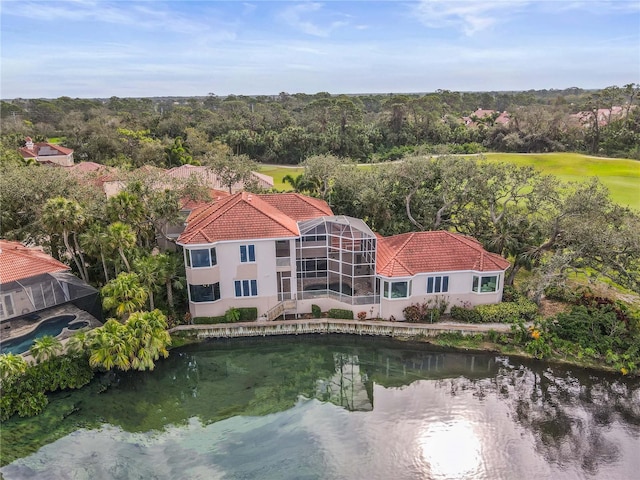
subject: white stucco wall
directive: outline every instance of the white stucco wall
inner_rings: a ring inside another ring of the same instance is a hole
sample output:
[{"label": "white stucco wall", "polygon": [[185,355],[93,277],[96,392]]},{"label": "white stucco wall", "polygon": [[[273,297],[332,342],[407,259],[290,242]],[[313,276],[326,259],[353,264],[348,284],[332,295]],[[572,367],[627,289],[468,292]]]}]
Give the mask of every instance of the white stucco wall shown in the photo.
[{"label": "white stucco wall", "polygon": [[[426,274],[419,274],[411,279],[411,296],[407,298],[392,299],[381,297],[381,317],[387,319],[392,316],[399,321],[404,319],[403,309],[412,304],[427,302],[431,300],[435,301],[439,299],[448,302],[447,311],[453,306],[474,306],[501,302],[504,282],[504,272],[474,272],[470,271],[462,272],[442,272]],[[473,276],[495,276],[499,276],[498,288],[496,292],[484,293],[476,293],[472,291]],[[436,276],[449,276],[448,292],[427,294],[427,278]],[[381,290],[383,281],[406,281],[409,279],[389,279],[381,278]]]},{"label": "white stucco wall", "polygon": [[[190,311],[192,316],[213,316],[222,315],[228,309],[232,307],[257,307],[259,317],[278,303],[277,270],[283,270],[276,268],[276,239],[265,239],[228,242],[220,242],[210,245],[190,246],[184,250],[216,247],[217,266],[205,268],[186,268],[186,277],[189,284],[198,285],[219,283],[221,299],[215,302],[190,302]],[[235,297],[235,280],[257,280],[258,296]],[[255,262],[241,262],[240,251],[240,245],[255,245]],[[292,272],[292,278],[295,279],[295,260],[290,261]],[[295,289],[295,282],[292,282],[292,289]],[[291,252],[294,252],[292,244]]]}]

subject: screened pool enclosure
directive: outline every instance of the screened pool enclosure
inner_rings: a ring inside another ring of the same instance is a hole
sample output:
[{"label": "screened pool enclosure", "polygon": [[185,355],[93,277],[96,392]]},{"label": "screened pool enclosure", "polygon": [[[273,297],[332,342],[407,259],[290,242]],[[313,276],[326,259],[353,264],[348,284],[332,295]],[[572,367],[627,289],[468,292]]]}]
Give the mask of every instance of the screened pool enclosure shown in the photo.
[{"label": "screened pool enclosure", "polygon": [[376,236],[362,220],[344,216],[333,216],[316,218],[298,222],[300,237],[296,242],[297,291],[299,300],[310,299],[321,297],[330,297],[345,303],[356,305],[374,304],[379,302],[379,288],[375,274]]}]

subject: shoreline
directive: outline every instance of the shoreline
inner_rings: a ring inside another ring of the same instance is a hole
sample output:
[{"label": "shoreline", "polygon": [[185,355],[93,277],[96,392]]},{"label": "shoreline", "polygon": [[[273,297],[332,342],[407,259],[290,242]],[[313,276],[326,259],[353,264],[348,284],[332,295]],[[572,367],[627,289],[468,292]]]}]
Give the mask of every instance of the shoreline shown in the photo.
[{"label": "shoreline", "polygon": [[[413,342],[463,352],[479,352],[511,356],[519,358],[619,375],[622,378],[633,378],[639,375],[623,375],[611,366],[595,361],[587,362],[577,359],[573,361],[566,358],[554,355],[544,358],[538,358],[519,348],[494,342],[486,338],[490,331],[511,335],[511,324],[470,324],[458,322],[442,322],[430,324],[399,322],[347,320],[333,319],[310,319],[308,320],[286,320],[267,322],[250,322],[195,325],[181,325],[168,330],[174,340],[181,339],[171,348],[176,348],[191,343],[201,343],[210,339],[251,338],[271,336],[334,335],[375,336],[402,342]],[[442,342],[438,340],[443,334],[461,335],[461,338],[445,338]],[[482,340],[478,341],[476,335],[482,335]]]}]

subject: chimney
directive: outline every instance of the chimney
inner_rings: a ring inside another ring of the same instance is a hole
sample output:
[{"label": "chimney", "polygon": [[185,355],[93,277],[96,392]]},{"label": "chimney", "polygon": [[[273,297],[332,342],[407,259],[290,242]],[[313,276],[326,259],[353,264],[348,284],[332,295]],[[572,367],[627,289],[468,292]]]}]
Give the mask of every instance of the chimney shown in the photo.
[{"label": "chimney", "polygon": [[26,140],[26,144],[25,147],[29,150],[33,151],[34,147],[33,141],[32,141],[31,137],[26,137],[25,142]]}]

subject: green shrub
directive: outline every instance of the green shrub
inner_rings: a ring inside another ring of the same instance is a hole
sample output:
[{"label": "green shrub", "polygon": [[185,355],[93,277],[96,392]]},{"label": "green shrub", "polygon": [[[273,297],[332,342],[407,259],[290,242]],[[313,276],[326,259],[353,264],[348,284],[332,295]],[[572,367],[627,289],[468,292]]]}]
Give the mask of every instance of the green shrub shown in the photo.
[{"label": "green shrub", "polygon": [[320,318],[322,314],[321,308],[317,305],[316,304],[312,304],[311,308],[312,316],[315,318]]},{"label": "green shrub", "polygon": [[258,317],[258,309],[255,307],[243,307],[236,309],[240,312],[239,321],[245,322],[256,321]]},{"label": "green shrub", "polygon": [[480,323],[511,323],[520,320],[529,321],[533,321],[536,317],[538,313],[538,308],[535,303],[525,299],[521,299],[517,302],[505,302],[497,304],[480,305],[475,307],[475,311],[480,315]]},{"label": "green shrub", "polygon": [[481,323],[482,319],[479,313],[474,309],[467,308],[456,306],[452,306],[450,313],[452,318],[458,321],[468,323]]},{"label": "green shrub", "polygon": [[341,319],[347,319],[352,320],[354,319],[354,315],[352,310],[340,309],[330,309],[328,312],[328,317],[330,318]]},{"label": "green shrub", "polygon": [[238,308],[232,307],[226,311],[224,315],[227,322],[228,323],[234,323],[239,321],[240,319],[240,311]]},{"label": "green shrub", "polygon": [[227,323],[231,323],[227,320],[226,316],[222,315],[224,316],[202,317],[194,317],[193,320],[193,324],[212,324]]}]

